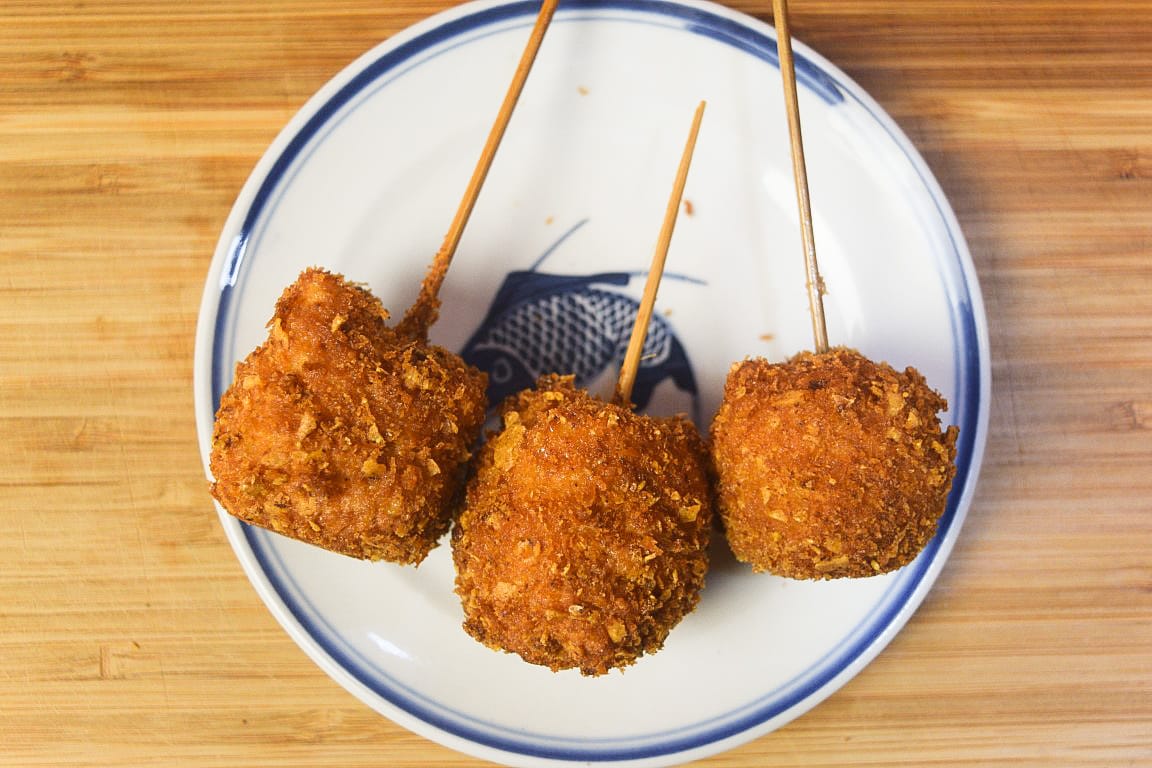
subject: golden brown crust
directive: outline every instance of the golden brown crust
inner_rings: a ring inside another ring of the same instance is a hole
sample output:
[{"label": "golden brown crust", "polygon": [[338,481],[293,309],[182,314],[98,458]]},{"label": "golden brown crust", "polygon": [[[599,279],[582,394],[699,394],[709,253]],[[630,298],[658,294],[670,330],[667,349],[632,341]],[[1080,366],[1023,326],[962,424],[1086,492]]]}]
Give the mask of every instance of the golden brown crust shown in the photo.
[{"label": "golden brown crust", "polygon": [[486,407],[484,375],[444,349],[400,337],[385,324],[389,313],[369,291],[321,269],[308,269],[279,298],[267,341],[237,365],[234,381],[222,397],[215,424],[210,467],[215,480],[211,491],[224,508],[240,519],[348,556],[418,564],[449,528],[471,448],[482,426]]},{"label": "golden brown crust", "polygon": [[633,663],[640,655],[660,649],[670,629],[695,607],[705,578],[712,511],[705,447],[693,424],[681,418],[654,419],[593,397],[574,387],[571,377],[543,377],[535,389],[509,399],[502,409],[505,427],[478,452],[464,510],[453,532],[453,554],[457,570],[457,587],[466,615],[465,630],[488,646],[516,653],[531,663],[596,675]]},{"label": "golden brown crust", "polygon": [[799,579],[869,576],[894,570],[912,561],[934,534],[954,477],[957,427],[942,431],[937,413],[948,405],[913,367],[899,373],[886,364],[875,364],[854,350],[841,347],[824,354],[802,353],[782,365],[756,358],[734,365],[727,379],[723,401],[711,429],[713,458],[718,478],[718,507],[733,553],[756,570]]}]

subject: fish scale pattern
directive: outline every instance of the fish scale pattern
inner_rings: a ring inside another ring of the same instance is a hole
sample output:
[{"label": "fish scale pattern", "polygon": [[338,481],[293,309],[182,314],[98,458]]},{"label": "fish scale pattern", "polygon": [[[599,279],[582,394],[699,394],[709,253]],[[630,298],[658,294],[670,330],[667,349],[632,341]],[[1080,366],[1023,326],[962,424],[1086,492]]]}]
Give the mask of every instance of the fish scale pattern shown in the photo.
[{"label": "fish scale pattern", "polygon": [[[585,288],[543,297],[536,301],[525,302],[510,309],[497,327],[490,328],[488,344],[515,350],[528,368],[537,373],[557,372],[574,374],[580,382],[590,382],[610,364],[623,358],[639,304],[629,297],[607,291]],[[667,358],[671,347],[672,335],[666,321],[653,316],[642,352],[641,367],[658,365]]]}]

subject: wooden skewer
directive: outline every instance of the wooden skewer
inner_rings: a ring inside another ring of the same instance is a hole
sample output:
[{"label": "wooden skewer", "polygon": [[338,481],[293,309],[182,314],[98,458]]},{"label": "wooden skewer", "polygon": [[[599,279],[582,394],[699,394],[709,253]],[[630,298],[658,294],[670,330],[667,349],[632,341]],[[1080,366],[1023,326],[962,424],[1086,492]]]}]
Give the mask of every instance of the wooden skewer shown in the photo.
[{"label": "wooden skewer", "polygon": [[773,0],[774,18],[777,40],[780,68],[783,80],[790,136],[791,150],[805,261],[807,289],[816,353],[826,353],[829,347],[823,300],[824,286],[817,263],[811,208],[799,113],[796,80],[786,0]]},{"label": "wooden skewer", "polygon": [[440,304],[438,294],[449,266],[459,244],[478,197],[542,43],[545,34],[557,9],[559,0],[543,0],[533,29],[512,80],[451,225],[423,281],[419,295],[397,327],[400,334],[413,338],[426,339],[430,326],[436,321]]},{"label": "wooden skewer", "polygon": [[696,142],[706,105],[702,100],[696,110],[671,193],[638,311],[619,376],[614,397],[614,402],[625,407],[629,406],[643,345],[654,307],[656,296],[677,218]]}]

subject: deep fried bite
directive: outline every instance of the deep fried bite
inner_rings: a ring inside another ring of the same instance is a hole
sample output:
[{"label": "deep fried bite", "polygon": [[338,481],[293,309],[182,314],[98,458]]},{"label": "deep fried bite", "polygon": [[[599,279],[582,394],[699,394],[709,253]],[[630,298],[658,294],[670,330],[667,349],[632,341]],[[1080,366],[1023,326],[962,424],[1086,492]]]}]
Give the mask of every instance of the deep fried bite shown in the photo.
[{"label": "deep fried bite", "polygon": [[369,291],[321,269],[308,269],[278,299],[267,340],[236,367],[234,381],[222,397],[216,419],[210,464],[213,495],[229,513],[247,522],[356,558],[419,564],[451,525],[470,453],[484,420],[486,376],[447,350],[399,335],[385,324],[389,314]]},{"label": "deep fried bite", "polygon": [[464,510],[452,534],[457,590],[466,613],[465,629],[480,642],[555,670],[577,668],[587,675],[600,675],[660,649],[671,628],[696,606],[707,568],[712,509],[705,445],[693,425],[683,418],[656,419],[593,397],[573,385],[572,377],[542,377],[536,388],[509,399],[503,406],[504,428],[478,452]]},{"label": "deep fried bite", "polygon": [[854,350],[839,346],[824,354],[802,353],[785,363],[773,364],[759,358],[733,365],[726,383],[723,401],[711,428],[713,459],[718,478],[718,508],[733,553],[756,570],[798,579],[861,577],[892,571],[912,561],[934,534],[955,474],[956,426],[942,431],[937,413],[948,405],[913,367],[899,373],[886,364],[875,364]]}]

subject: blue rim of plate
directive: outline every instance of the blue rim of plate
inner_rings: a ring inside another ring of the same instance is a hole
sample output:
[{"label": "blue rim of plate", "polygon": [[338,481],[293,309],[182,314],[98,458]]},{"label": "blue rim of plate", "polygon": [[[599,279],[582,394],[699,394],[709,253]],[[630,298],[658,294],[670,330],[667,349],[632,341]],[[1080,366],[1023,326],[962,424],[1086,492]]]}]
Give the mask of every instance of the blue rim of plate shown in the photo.
[{"label": "blue rim of plate", "polygon": [[[877,602],[874,610],[822,659],[784,685],[731,712],[686,729],[614,739],[578,739],[526,733],[455,712],[390,677],[348,645],[311,604],[268,542],[271,534],[238,522],[221,511],[222,522],[237,527],[268,585],[291,618],[329,662],[381,700],[434,731],[511,756],[574,762],[631,762],[695,753],[722,742],[737,743],[802,714],[844,683],[887,644],[923,599],[948,555],[969,505],[979,470],[987,426],[990,382],[987,337],[979,288],[963,237],[939,186],[912,145],[882,109],[842,72],[801,44],[795,43],[799,84],[832,105],[847,100],[862,108],[902,152],[933,202],[951,242],[954,259],[938,265],[952,310],[950,316],[956,352],[953,413],[960,430],[953,490],[937,534],[917,560],[903,570]],[[283,182],[325,126],[367,90],[437,46],[504,22],[535,19],[539,3],[518,1],[501,4],[472,3],[430,19],[426,30],[394,46],[382,45],[380,55],[364,63],[348,81],[318,107],[287,142],[258,185],[236,233],[220,250],[224,257],[220,279],[206,285],[205,307],[215,302],[214,323],[210,330],[210,408],[214,415],[230,373],[233,307],[250,244]],[[607,11],[635,14],[637,22],[660,23],[714,39],[778,67],[774,32],[765,24],[738,12],[701,0],[566,0],[554,23],[588,18],[586,14]],[[202,339],[198,341],[197,358],[202,358]]]}]

